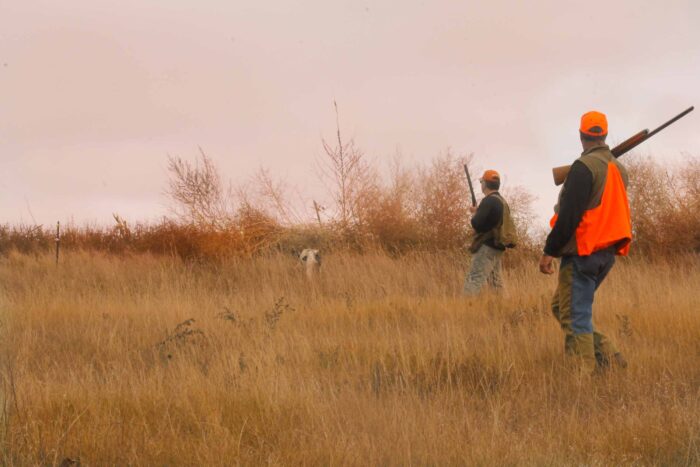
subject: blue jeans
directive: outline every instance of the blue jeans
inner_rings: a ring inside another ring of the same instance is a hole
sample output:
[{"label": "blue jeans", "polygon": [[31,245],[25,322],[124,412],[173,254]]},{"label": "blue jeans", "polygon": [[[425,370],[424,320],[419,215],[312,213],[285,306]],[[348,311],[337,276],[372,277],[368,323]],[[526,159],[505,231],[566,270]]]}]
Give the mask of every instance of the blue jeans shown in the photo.
[{"label": "blue jeans", "polygon": [[615,253],[613,248],[599,251],[587,256],[575,256],[562,258],[560,266],[557,289],[552,300],[552,312],[559,323],[565,337],[564,345],[566,353],[583,357],[589,367],[594,369],[596,360],[618,353],[615,345],[602,333],[594,328],[592,316],[592,309],[595,292],[610,271],[615,261]]},{"label": "blue jeans", "polygon": [[571,292],[571,326],[574,335],[594,332],[592,321],[592,308],[595,292],[610,271],[615,262],[615,253],[611,247],[594,253],[588,256],[574,256],[561,258],[561,269],[567,268],[570,262],[572,269]]}]

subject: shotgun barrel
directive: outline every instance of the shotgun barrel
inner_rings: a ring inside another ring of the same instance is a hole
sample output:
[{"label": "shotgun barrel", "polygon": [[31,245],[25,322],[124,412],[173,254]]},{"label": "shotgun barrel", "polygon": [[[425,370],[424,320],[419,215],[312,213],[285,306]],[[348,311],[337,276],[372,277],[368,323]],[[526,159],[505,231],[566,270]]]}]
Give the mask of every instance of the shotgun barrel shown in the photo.
[{"label": "shotgun barrel", "polygon": [[469,187],[470,193],[471,194],[472,206],[476,207],[477,206],[475,193],[474,191],[472,182],[469,173],[467,164],[464,164],[464,168]]}]

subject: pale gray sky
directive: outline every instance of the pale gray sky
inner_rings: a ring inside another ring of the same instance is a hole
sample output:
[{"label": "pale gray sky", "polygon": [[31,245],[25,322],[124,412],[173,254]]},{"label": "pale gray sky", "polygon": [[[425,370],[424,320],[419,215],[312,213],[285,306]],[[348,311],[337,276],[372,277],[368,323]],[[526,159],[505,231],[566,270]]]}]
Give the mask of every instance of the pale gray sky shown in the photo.
[{"label": "pale gray sky", "polygon": [[[507,184],[524,185],[539,197],[536,207],[543,218],[547,216],[556,194],[549,168],[571,161],[580,152],[577,134],[578,116],[592,108],[608,113],[611,141],[618,142],[643,128],[655,126],[691,105],[700,103],[700,2],[688,0],[644,1],[364,1],[304,1],[290,2],[162,0],[70,1],[0,0],[0,223],[30,221],[48,224],[58,221],[109,223],[114,211],[131,220],[150,220],[165,214],[166,154],[195,158],[199,145],[211,156],[226,177],[241,183],[263,165],[293,186],[301,183],[321,152],[320,136],[332,137],[334,125],[333,99],[340,105],[342,126],[372,160],[389,159],[399,146],[409,162],[426,162],[448,146],[458,153],[474,152],[480,167],[492,167],[503,173]],[[643,145],[643,151],[667,162],[684,152],[700,155],[700,114],[698,110]],[[322,185],[316,183],[306,194],[318,197]]]}]

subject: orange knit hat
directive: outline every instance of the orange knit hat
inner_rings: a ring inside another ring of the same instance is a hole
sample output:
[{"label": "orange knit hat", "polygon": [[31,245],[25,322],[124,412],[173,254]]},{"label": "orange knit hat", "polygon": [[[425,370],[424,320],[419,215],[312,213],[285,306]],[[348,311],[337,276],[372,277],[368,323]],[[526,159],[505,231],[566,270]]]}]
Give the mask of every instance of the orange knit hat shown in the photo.
[{"label": "orange knit hat", "polygon": [[482,180],[490,182],[500,181],[500,176],[498,172],[494,170],[486,170],[482,176],[480,180]]},{"label": "orange knit hat", "polygon": [[581,117],[580,132],[589,136],[605,136],[608,132],[608,123],[605,114],[595,111],[591,111],[586,113]]}]

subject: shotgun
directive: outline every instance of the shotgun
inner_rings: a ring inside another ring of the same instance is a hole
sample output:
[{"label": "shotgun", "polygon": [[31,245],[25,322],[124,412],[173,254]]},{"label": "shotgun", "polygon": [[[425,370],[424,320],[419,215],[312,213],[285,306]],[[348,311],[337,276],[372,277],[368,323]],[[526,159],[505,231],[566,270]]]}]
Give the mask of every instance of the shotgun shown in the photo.
[{"label": "shotgun", "polygon": [[477,206],[475,194],[470,176],[468,170],[467,164],[464,164],[464,168],[469,187],[470,193],[471,194],[472,206],[475,207]]},{"label": "shotgun", "polygon": [[[689,113],[694,110],[694,106],[690,107],[673,118],[652,131],[645,129],[634,135],[615,147],[611,150],[612,154],[617,158],[634,148],[668,126],[672,124]],[[552,169],[555,186],[561,185],[565,180],[570,170],[571,165],[557,167]]]}]

